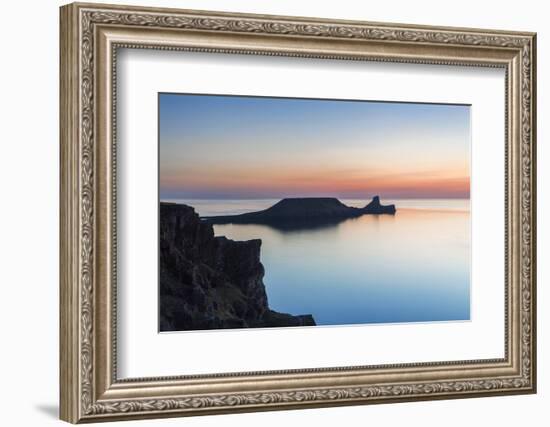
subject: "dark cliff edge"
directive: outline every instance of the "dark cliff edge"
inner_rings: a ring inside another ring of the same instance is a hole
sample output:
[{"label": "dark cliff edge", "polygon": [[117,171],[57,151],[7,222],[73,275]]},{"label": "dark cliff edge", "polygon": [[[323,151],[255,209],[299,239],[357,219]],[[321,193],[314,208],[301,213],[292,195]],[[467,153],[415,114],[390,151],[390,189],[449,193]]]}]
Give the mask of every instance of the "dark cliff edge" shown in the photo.
[{"label": "dark cliff edge", "polygon": [[263,281],[264,269],[260,261],[261,240],[235,241],[222,237],[214,237],[213,226],[200,220],[193,208],[186,205],[166,203],[160,203],[160,332],[173,331],[257,327],[303,326],[315,326],[315,321],[311,315],[293,315],[270,310]]},{"label": "dark cliff edge", "polygon": [[381,205],[379,196],[375,196],[369,204],[362,208],[349,207],[336,198],[286,198],[267,209],[260,211],[234,215],[202,217],[203,222],[214,224],[226,224],[230,223],[245,224],[264,224],[278,226],[298,226],[302,225],[307,226],[319,224],[326,224],[337,223],[350,218],[355,218],[364,215],[395,214],[396,210],[395,205]]}]

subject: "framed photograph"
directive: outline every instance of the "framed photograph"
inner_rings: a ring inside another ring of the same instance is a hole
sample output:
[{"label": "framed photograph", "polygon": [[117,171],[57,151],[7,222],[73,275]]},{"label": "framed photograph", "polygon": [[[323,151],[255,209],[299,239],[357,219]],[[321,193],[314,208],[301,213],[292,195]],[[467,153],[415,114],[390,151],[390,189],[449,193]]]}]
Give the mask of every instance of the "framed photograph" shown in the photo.
[{"label": "framed photograph", "polygon": [[527,393],[536,392],[536,308],[535,33],[436,27],[74,3],[61,8],[61,213],[60,354],[61,418],[71,423]]}]

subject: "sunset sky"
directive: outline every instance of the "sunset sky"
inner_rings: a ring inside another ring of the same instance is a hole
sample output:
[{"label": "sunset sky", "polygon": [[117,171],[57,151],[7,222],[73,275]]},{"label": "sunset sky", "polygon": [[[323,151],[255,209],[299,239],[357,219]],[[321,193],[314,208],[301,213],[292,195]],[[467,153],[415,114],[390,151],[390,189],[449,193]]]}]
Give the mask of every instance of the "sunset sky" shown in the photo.
[{"label": "sunset sky", "polygon": [[160,172],[160,199],[243,199],[317,196],[348,198],[368,198],[378,194],[383,198],[468,198],[470,185],[470,107],[463,105],[424,104],[204,95],[159,94]]}]

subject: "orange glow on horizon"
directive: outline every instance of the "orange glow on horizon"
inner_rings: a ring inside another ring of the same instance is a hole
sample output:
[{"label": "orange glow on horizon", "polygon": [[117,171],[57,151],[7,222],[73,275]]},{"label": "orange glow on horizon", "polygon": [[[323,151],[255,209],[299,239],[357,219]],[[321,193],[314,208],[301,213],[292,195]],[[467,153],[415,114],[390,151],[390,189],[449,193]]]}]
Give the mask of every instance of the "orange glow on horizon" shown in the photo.
[{"label": "orange glow on horizon", "polygon": [[457,168],[444,170],[396,173],[381,173],[369,174],[364,172],[360,174],[325,170],[313,171],[298,171],[270,170],[254,171],[248,170],[244,173],[186,174],[182,176],[177,174],[164,176],[161,181],[161,187],[172,190],[213,188],[220,192],[233,191],[286,195],[299,194],[304,196],[323,194],[327,195],[366,194],[384,194],[388,196],[403,194],[410,194],[419,196],[450,197],[469,197],[470,187],[470,178],[468,172]]}]

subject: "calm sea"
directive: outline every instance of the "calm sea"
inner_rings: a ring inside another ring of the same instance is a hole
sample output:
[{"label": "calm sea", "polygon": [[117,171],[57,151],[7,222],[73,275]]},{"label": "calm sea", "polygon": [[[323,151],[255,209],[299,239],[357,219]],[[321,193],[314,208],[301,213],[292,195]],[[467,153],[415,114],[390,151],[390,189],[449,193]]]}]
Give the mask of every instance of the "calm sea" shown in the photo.
[{"label": "calm sea", "polygon": [[[270,307],[277,311],[295,314],[312,314],[318,325],[470,320],[470,200],[434,200],[382,200],[383,204],[396,203],[396,215],[367,215],[322,228],[285,231],[262,225],[214,225],[215,234],[237,240],[260,238],[262,242],[261,260],[265,268],[265,281]],[[276,203],[278,199],[256,200],[168,200],[191,205],[202,216],[242,213],[264,209]],[[371,200],[341,199],[346,205],[362,207]]]}]

